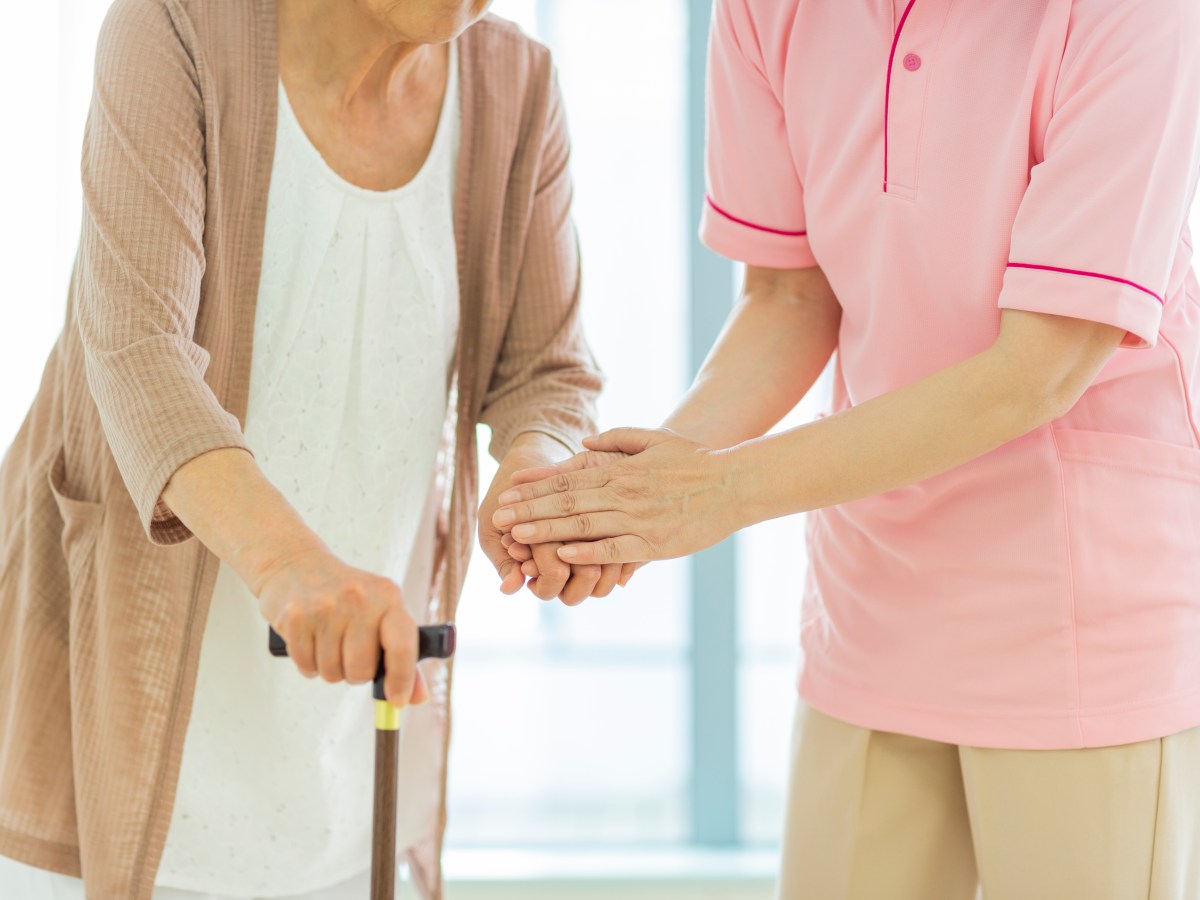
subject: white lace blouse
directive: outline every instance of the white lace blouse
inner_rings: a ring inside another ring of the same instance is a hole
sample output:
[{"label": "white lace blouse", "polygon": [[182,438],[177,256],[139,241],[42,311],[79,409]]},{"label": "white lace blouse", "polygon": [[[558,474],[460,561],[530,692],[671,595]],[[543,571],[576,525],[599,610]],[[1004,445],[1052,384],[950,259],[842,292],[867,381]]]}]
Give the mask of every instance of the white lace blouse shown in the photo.
[{"label": "white lace blouse", "polygon": [[[431,153],[416,179],[400,189],[378,193],[350,185],[330,169],[304,134],[280,85],[277,139],[266,223],[264,259],[257,309],[246,438],[262,470],[343,560],[402,582],[412,614],[423,622],[433,550],[431,490],[458,322],[458,285],[452,212],[459,129],[457,54],[452,49],[449,85]],[[295,895],[347,879],[369,866],[373,772],[373,704],[370,686],[331,685],[301,677],[290,662],[267,655],[267,626],[252,595],[231,571],[222,565],[203,640],[195,703],[183,754],[181,779],[157,884],[232,897]],[[414,710],[403,736],[399,836],[401,847],[430,833],[437,808],[406,803],[406,788],[436,777],[437,759],[430,736],[434,724]]]}]

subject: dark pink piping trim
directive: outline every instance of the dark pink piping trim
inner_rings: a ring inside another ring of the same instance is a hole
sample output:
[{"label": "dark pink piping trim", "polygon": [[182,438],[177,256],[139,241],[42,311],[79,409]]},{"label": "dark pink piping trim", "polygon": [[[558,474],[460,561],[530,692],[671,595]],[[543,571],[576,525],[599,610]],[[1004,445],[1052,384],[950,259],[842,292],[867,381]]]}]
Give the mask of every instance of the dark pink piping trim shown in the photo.
[{"label": "dark pink piping trim", "polygon": [[1125,279],[1095,272],[1034,264],[1017,263],[1009,262],[1008,268],[1021,268],[1054,272],[1095,278],[1123,284],[1134,288],[1156,299],[1160,304],[1164,304],[1163,297],[1135,282]]},{"label": "dark pink piping trim", "polygon": [[895,56],[901,33],[911,10],[917,0],[910,0],[904,12],[897,27],[893,40],[889,57],[885,91],[884,130],[884,167],[883,190],[886,194],[888,188],[888,147],[889,143],[888,136],[890,117],[890,89]]},{"label": "dark pink piping trim", "polygon": [[706,197],[707,203],[718,213],[722,216],[738,224],[757,230],[769,233],[783,236],[794,237],[804,236],[808,233],[802,230],[800,231],[788,231],[776,229],[759,225],[736,217],[722,209],[713,201],[711,197]]}]

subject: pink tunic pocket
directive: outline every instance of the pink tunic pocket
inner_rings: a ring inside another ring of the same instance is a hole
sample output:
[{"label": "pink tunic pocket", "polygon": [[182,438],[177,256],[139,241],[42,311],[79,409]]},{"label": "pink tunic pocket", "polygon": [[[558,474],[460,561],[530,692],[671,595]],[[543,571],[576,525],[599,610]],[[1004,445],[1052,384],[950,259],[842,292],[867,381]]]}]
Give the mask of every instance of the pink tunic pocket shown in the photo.
[{"label": "pink tunic pocket", "polygon": [[1099,711],[1137,705],[1132,698],[1166,698],[1200,690],[1200,509],[1200,449],[1121,434],[1068,429],[1053,430],[1061,464],[1072,577],[1072,598],[1078,645],[1082,709]]}]

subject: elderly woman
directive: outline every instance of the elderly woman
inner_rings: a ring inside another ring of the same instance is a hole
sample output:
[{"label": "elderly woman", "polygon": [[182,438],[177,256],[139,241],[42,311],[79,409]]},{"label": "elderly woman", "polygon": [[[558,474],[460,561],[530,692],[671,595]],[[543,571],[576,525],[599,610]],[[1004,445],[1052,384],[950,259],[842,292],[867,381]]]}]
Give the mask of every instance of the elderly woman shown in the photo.
[{"label": "elderly woman", "polygon": [[[488,521],[513,470],[565,458],[591,426],[590,408],[600,380],[579,328],[579,277],[563,112],[548,52],[502,21],[483,18],[488,0],[117,0],[102,30],[82,167],[86,207],[66,326],[50,358],[39,395],[0,472],[0,852],[0,896],[128,898],[365,896],[370,844],[372,677],[381,647],[388,663],[387,696],[397,706],[416,703],[403,744],[400,838],[422,895],[439,897],[450,672],[446,665],[415,669],[417,623],[452,618],[471,548],[477,490],[475,424],[488,423],[500,472],[483,505],[482,541],[512,594],[524,581]],[[534,589],[570,602],[611,590],[619,569],[555,564],[551,547]],[[268,622],[289,641],[297,673],[265,652]]]},{"label": "elderly woman", "polygon": [[[1200,896],[1200,297],[1186,222],[1200,167],[1200,8],[1193,0],[1039,0],[1032,2],[717,0],[710,73],[710,196],[701,232],[710,248],[748,264],[743,296],[692,389],[661,431],[613,431],[549,481],[529,472],[493,520],[522,544],[568,540],[558,556],[573,563],[648,561],[689,554],[755,522],[810,510],[802,623],[804,656],[780,894],[786,900],[973,900],[980,880],[988,900],[1192,900]],[[763,436],[807,392],[836,349],[832,416],[782,433]],[[795,571],[778,567],[780,594],[799,599]]]}]

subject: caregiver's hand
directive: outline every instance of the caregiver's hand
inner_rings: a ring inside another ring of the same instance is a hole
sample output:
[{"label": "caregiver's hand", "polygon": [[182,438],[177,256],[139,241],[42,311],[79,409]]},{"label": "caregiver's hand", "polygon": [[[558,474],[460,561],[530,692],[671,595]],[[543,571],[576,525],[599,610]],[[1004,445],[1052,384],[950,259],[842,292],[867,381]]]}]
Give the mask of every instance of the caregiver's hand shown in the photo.
[{"label": "caregiver's hand", "polygon": [[[520,470],[514,473],[511,486],[539,481],[559,473],[602,466],[625,459],[629,455],[621,452],[584,451],[556,465],[541,468]],[[516,540],[507,532],[501,540],[512,558],[522,563],[522,571],[528,577],[537,577],[537,565],[533,558],[533,550],[528,545]],[[636,571],[647,563],[623,563],[617,571],[616,586],[626,587]],[[609,591],[604,589],[607,578],[602,578],[600,584],[591,596],[606,597]],[[536,546],[558,549],[562,544],[555,542]],[[605,565],[605,575],[609,573],[609,567]]]},{"label": "caregiver's hand", "polygon": [[618,429],[584,441],[590,451],[631,454],[620,459],[590,455],[593,465],[579,469],[580,457],[538,473],[519,473],[514,480],[523,481],[530,474],[548,476],[539,481],[516,485],[499,496],[501,507],[492,520],[497,528],[510,529],[514,539],[523,543],[562,542],[558,557],[573,563],[629,563],[680,557],[714,545],[740,527],[731,470],[726,452],[711,450],[667,430]]},{"label": "caregiver's hand", "polygon": [[546,543],[509,553],[514,541],[505,538],[508,530],[496,527],[492,520],[499,506],[499,495],[511,486],[513,472],[550,465],[563,454],[562,445],[545,435],[530,431],[519,436],[506,456],[480,508],[479,521],[479,538],[481,546],[501,577],[501,590],[508,595],[519,591],[528,576],[530,590],[541,599],[550,600],[559,597],[565,604],[575,606],[591,596],[606,596],[615,586],[621,574],[620,566],[571,565],[558,557],[558,543]]}]

